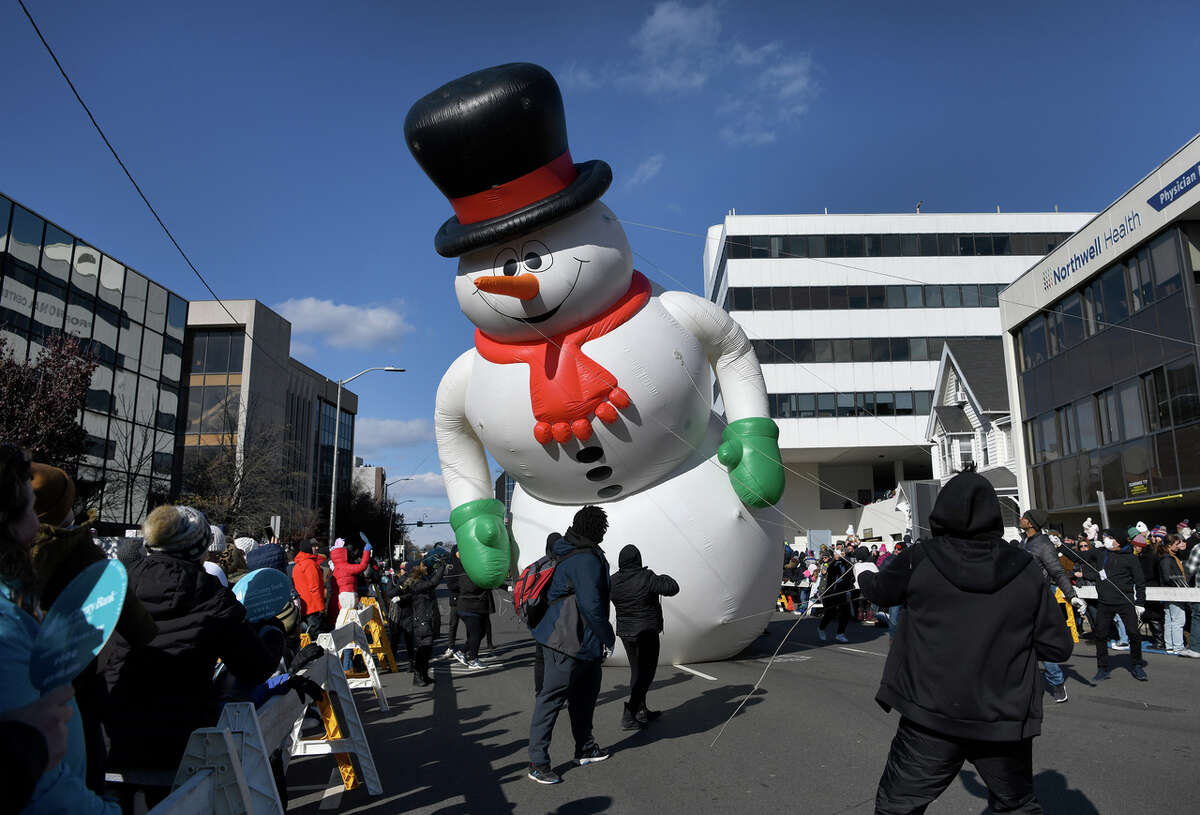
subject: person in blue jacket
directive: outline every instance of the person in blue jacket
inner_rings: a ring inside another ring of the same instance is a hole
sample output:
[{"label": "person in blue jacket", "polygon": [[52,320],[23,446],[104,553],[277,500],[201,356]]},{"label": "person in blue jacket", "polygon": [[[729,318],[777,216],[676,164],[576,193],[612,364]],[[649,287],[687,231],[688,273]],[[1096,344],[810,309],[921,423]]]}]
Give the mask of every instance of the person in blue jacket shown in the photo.
[{"label": "person in blue jacket", "polygon": [[615,633],[609,620],[610,608],[609,566],[600,546],[608,527],[607,516],[600,507],[588,505],[577,512],[567,533],[550,542],[549,549],[558,561],[547,594],[549,605],[544,616],[532,632],[534,639],[544,648],[545,660],[543,681],[534,705],[529,742],[530,765],[529,777],[538,783],[553,784],[562,781],[550,766],[549,748],[556,719],[563,705],[567,704],[575,743],[575,761],[582,766],[609,758],[609,753],[599,747],[592,734],[593,715],[601,683],[601,664],[615,645]]},{"label": "person in blue jacket", "polygon": [[[37,579],[29,551],[39,527],[34,507],[31,464],[28,454],[19,447],[0,443],[0,720],[20,717],[20,709],[27,709],[44,697],[31,681],[31,665],[33,644],[40,625],[30,612],[36,610]],[[66,722],[66,751],[56,763],[48,759],[26,801],[5,800],[6,810],[30,813],[69,812],[79,815],[116,815],[121,811],[115,802],[106,802],[87,788],[85,782],[87,766],[84,735],[75,701],[63,701],[71,716]],[[57,750],[47,752],[57,758]],[[47,696],[55,695],[58,691],[53,689]]]}]

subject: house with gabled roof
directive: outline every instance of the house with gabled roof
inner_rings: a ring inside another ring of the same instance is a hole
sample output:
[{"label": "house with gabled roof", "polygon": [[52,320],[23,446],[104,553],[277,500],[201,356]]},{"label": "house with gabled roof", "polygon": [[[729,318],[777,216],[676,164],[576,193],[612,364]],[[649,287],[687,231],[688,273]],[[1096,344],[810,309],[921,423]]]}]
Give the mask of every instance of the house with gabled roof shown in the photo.
[{"label": "house with gabled roof", "polygon": [[934,478],[944,484],[954,475],[970,464],[994,486],[1001,503],[1007,537],[1015,537],[1019,514],[1015,456],[1002,344],[1000,338],[947,339],[942,352],[934,388],[934,400],[925,435],[931,444]]}]

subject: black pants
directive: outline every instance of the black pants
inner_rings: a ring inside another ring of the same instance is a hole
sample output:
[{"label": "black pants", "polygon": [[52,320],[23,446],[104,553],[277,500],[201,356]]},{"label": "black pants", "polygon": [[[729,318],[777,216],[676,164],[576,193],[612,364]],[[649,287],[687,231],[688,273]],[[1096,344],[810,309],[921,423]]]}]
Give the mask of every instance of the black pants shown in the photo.
[{"label": "black pants", "polygon": [[542,689],[544,681],[545,665],[545,653],[544,646],[535,641],[534,664],[534,673],[535,695],[540,693]]},{"label": "black pants", "polygon": [[414,635],[411,626],[406,626],[402,628],[402,635],[405,646],[406,658],[411,670],[415,668],[416,656],[416,648],[414,642]]},{"label": "black pants", "polygon": [[575,745],[575,757],[579,756],[595,744],[592,733],[594,711],[601,684],[602,675],[600,661],[577,660],[547,648],[544,657],[544,683],[536,699],[532,716],[529,744],[530,762],[541,767],[550,763],[549,750],[555,722],[564,704],[567,706]]},{"label": "black pants", "polygon": [[450,606],[447,638],[448,636],[447,648],[452,651],[455,650],[458,628],[460,619],[457,610],[457,603],[452,601]]},{"label": "black pants", "polygon": [[631,672],[631,687],[629,701],[629,708],[635,712],[644,707],[647,692],[655,676],[660,647],[659,634],[653,631],[645,631],[634,637],[621,637],[629,660]]},{"label": "black pants", "polygon": [[1105,669],[1109,668],[1108,651],[1108,642],[1110,635],[1115,627],[1113,621],[1115,615],[1119,615],[1125,626],[1129,639],[1130,653],[1133,665],[1146,665],[1142,655],[1141,637],[1135,608],[1131,605],[1126,604],[1118,606],[1101,604],[1097,612],[1096,629],[1096,652],[1098,668]]},{"label": "black pants", "polygon": [[832,619],[836,616],[837,620],[836,634],[844,634],[850,621],[852,612],[850,602],[839,602],[834,605],[825,605],[823,611],[819,625],[819,629],[823,631]]},{"label": "black pants", "polygon": [[920,815],[953,781],[966,761],[971,762],[988,788],[990,812],[1042,813],[1043,809],[1034,794],[1032,767],[1032,738],[1014,742],[988,742],[948,737],[902,718],[892,744],[876,796],[876,815]]},{"label": "black pants", "polygon": [[461,616],[466,628],[466,641],[463,653],[468,662],[477,659],[480,646],[486,630],[486,619],[484,615],[470,614]]},{"label": "black pants", "polygon": [[423,677],[428,677],[428,668],[432,651],[432,645],[421,645],[416,647],[414,651],[410,651],[412,658],[413,671]]}]

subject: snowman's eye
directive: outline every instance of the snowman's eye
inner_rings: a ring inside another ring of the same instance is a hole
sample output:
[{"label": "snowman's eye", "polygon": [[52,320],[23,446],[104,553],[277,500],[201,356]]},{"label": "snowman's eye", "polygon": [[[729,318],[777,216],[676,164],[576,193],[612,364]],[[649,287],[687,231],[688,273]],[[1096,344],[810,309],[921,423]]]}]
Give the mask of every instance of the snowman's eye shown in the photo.
[{"label": "snowman's eye", "polygon": [[508,276],[514,276],[520,271],[520,263],[516,252],[512,248],[504,247],[497,255],[494,262],[494,274],[502,274]]},{"label": "snowman's eye", "polygon": [[545,271],[553,265],[553,255],[545,245],[539,241],[532,240],[525,243],[522,249],[523,263],[527,269],[534,272]]}]

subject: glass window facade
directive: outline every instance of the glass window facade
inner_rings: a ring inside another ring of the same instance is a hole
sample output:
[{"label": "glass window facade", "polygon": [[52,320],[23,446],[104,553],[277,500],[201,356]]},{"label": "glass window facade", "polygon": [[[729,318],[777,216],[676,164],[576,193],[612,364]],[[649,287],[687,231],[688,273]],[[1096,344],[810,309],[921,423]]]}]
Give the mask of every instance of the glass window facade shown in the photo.
[{"label": "glass window facade", "polygon": [[922,256],[984,256],[1007,255],[1041,256],[1052,250],[1068,237],[1069,233],[1004,234],[925,234],[812,235],[727,235],[722,245],[712,290],[715,299],[724,279],[728,260],[771,258],[840,258]]},{"label": "glass window facade", "polygon": [[1001,284],[967,284],[888,286],[795,286],[773,287],[729,287],[723,305],[725,311],[764,311],[851,310],[923,308],[966,308],[997,307]]},{"label": "glass window facade", "polygon": [[769,414],[774,418],[801,418],[928,415],[931,410],[933,391],[889,391],[885,392],[829,393],[768,393]]},{"label": "glass window facade", "polygon": [[1200,487],[1200,477],[1194,464],[1200,433],[1200,372],[1192,316],[1200,289],[1200,269],[1193,259],[1200,256],[1200,224],[1190,222],[1170,226],[1054,302],[1016,329],[1019,395],[1023,414],[1030,487],[1039,505],[1055,511],[1096,505],[1096,490],[1103,490],[1107,501],[1132,501]]},{"label": "glass window facade", "polygon": [[[0,194],[0,333],[12,355],[33,360],[47,338],[61,331],[78,337],[99,363],[88,390],[86,407],[81,420],[88,435],[88,448],[76,477],[80,500],[98,511],[102,530],[107,524],[129,526],[140,523],[149,509],[178,492],[179,476],[173,461],[174,435],[180,412],[179,387],[182,330],[188,302]],[[181,331],[173,344],[164,334],[172,306]]]}]

